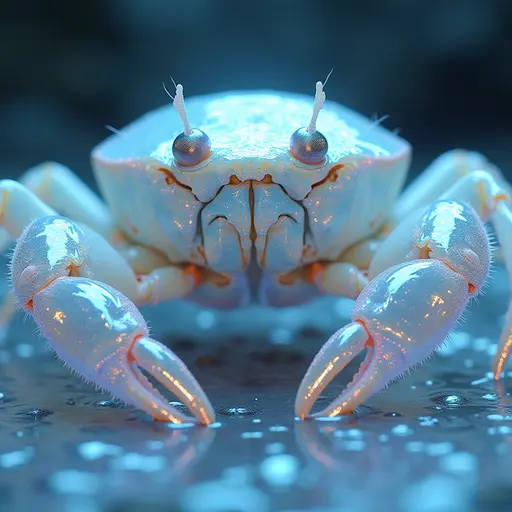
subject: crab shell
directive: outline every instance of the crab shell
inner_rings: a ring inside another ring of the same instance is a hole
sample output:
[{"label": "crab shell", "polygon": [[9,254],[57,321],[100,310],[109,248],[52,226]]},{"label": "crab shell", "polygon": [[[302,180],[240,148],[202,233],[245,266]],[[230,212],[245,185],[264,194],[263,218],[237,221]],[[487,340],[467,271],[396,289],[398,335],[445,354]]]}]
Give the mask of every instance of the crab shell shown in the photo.
[{"label": "crab shell", "polygon": [[319,116],[317,128],[327,138],[329,149],[325,161],[320,165],[308,166],[295,159],[290,152],[290,137],[297,128],[309,125],[312,109],[312,98],[303,95],[265,91],[214,94],[188,98],[186,104],[191,127],[202,129],[211,139],[211,156],[197,167],[182,167],[173,159],[172,142],[183,130],[180,118],[171,105],[159,108],[143,116],[97,146],[92,152],[92,162],[96,177],[117,226],[133,243],[157,249],[172,263],[192,263],[228,277],[234,292],[234,305],[255,294],[264,302],[281,305],[299,302],[315,294],[309,283],[297,283],[291,293],[278,277],[317,261],[337,261],[348,247],[378,231],[387,218],[403,185],[409,165],[411,150],[407,142],[376,123],[336,103],[327,101]]}]

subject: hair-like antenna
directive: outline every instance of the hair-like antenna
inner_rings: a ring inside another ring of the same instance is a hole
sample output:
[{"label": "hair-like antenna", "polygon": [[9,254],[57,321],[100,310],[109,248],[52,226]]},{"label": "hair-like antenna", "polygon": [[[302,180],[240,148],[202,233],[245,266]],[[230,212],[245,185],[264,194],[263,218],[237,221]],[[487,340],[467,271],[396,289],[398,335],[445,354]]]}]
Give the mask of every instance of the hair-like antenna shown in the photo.
[{"label": "hair-like antenna", "polygon": [[306,130],[311,134],[316,133],[316,124],[320,110],[323,108],[326,99],[326,95],[323,89],[332,73],[334,69],[331,69],[326,78],[324,82],[318,81],[316,84],[316,91],[315,96],[312,116],[309,124]]},{"label": "hair-like antenna", "polygon": [[180,117],[184,126],[184,131],[185,135],[189,135],[193,132],[187,116],[183,92],[183,88],[182,84],[177,84],[171,76],[171,79],[176,88],[176,93],[173,97],[169,92],[164,83],[162,84],[165,91],[168,95],[173,101],[173,105]]}]

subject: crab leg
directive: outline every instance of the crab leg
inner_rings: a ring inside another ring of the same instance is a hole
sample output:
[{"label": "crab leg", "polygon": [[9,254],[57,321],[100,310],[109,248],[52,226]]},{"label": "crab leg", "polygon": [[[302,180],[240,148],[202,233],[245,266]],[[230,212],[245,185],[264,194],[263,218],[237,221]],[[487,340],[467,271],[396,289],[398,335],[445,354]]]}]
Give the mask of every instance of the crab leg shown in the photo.
[{"label": "crab leg", "polygon": [[355,265],[343,262],[337,262],[328,264],[316,263],[310,264],[308,277],[311,282],[315,284],[320,292],[324,294],[355,299],[368,283],[367,279]]},{"label": "crab leg", "polygon": [[[110,216],[106,206],[94,192],[68,168],[55,162],[45,162],[30,169],[21,176],[18,183],[24,186],[52,210],[71,218],[75,221],[86,224],[97,232],[108,238],[112,233]],[[3,252],[12,239],[8,232],[1,230],[0,235],[0,252]]]},{"label": "crab leg", "polygon": [[510,186],[506,183],[497,167],[492,164],[482,155],[476,152],[457,149],[444,153],[434,160],[405,190],[398,199],[394,217],[400,221],[419,207],[424,207],[442,197],[445,191],[466,175],[474,171],[481,170],[487,172],[504,187],[510,190]]},{"label": "crab leg", "polygon": [[308,416],[315,401],[326,386],[359,352],[367,351],[365,360],[350,384],[328,407],[314,416],[331,416],[348,413],[409,369],[425,360],[440,345],[459,319],[470,297],[478,293],[488,274],[490,253],[486,231],[477,213],[466,204],[445,200],[434,204],[424,210],[421,215],[413,213],[410,219],[405,219],[383,243],[374,259],[389,265],[395,257],[403,262],[379,273],[365,288],[356,301],[352,315],[353,322],[334,334],[315,357],[299,388],[295,408],[297,416],[304,418]]}]

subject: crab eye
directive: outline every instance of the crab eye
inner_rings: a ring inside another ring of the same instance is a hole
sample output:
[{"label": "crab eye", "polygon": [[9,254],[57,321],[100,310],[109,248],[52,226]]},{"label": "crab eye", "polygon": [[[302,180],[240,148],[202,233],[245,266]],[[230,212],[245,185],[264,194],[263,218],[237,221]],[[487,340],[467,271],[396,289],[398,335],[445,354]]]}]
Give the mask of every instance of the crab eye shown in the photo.
[{"label": "crab eye", "polygon": [[326,137],[318,131],[311,133],[305,126],[295,131],[290,138],[290,149],[293,156],[304,164],[313,165],[322,163],[325,159],[328,149],[328,143]]},{"label": "crab eye", "polygon": [[323,163],[326,157],[328,150],[328,143],[326,137],[316,129],[316,123],[319,114],[324,105],[326,97],[323,88],[331,73],[330,72],[324,83],[318,81],[316,84],[316,90],[313,108],[313,111],[309,125],[298,129],[293,133],[290,139],[290,152],[296,159],[307,165],[314,165]]},{"label": "crab eye", "polygon": [[189,133],[183,132],[176,137],[172,146],[172,152],[175,159],[181,166],[193,166],[197,165],[208,158],[211,152],[211,143],[207,134],[201,130],[197,129],[191,129]]}]

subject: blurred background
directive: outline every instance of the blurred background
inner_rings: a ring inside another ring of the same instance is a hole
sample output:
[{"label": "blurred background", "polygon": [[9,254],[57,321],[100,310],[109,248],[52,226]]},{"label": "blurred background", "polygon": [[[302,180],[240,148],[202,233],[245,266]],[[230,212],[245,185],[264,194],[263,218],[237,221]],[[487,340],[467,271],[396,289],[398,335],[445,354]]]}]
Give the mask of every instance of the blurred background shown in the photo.
[{"label": "blurred background", "polygon": [[327,96],[369,116],[389,114],[385,127],[399,130],[415,147],[414,173],[442,151],[459,146],[483,151],[507,172],[511,152],[512,128],[512,3],[506,0],[464,0],[413,2],[407,0],[363,1],[261,0],[253,3],[234,0],[89,0],[85,2],[20,0],[3,4],[0,19],[0,175],[16,177],[26,168],[49,158],[68,165],[92,182],[88,159],[90,149],[108,135],[105,124],[120,128],[145,112],[168,101],[161,84],[171,75],[184,84],[186,96],[232,89],[270,88],[314,94],[314,83],[334,68],[327,90]]}]

